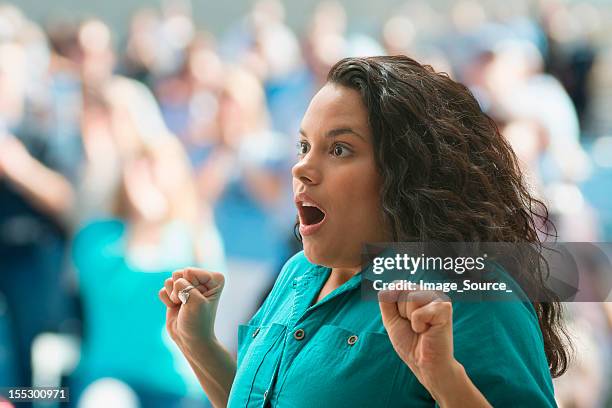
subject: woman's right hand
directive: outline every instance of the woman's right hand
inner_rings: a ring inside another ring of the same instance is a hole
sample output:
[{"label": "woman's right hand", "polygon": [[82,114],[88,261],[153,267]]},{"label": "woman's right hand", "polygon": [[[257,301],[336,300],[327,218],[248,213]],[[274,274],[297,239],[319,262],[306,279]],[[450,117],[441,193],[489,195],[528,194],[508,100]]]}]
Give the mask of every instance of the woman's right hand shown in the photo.
[{"label": "woman's right hand", "polygon": [[[166,279],[164,286],[159,292],[159,297],[167,307],[166,320],[166,328],[170,336],[182,350],[189,349],[190,345],[201,344],[209,344],[215,340],[214,328],[215,318],[219,300],[224,286],[224,278],[223,274],[196,268],[186,268],[174,271],[171,278]],[[178,296],[179,291],[190,285],[196,286],[189,291],[189,299],[183,305]]]}]

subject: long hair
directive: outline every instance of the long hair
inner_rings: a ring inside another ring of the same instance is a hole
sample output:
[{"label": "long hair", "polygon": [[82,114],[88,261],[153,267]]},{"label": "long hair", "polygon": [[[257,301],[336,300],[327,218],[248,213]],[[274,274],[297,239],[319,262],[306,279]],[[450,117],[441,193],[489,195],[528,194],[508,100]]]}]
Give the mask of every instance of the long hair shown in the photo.
[{"label": "long hair", "polygon": [[[193,246],[195,261],[199,263],[203,260],[200,243],[202,239],[201,225],[212,222],[212,213],[210,207],[199,202],[195,177],[186,152],[175,135],[170,132],[164,123],[158,104],[149,90],[143,84],[131,79],[117,76],[104,83],[101,90],[96,91],[102,95],[97,95],[94,89],[89,95],[99,107],[110,112],[121,112],[122,133],[115,134],[115,143],[118,155],[121,161],[121,171],[122,175],[129,171],[127,165],[136,160],[145,160],[152,166],[162,169],[159,173],[172,174],[173,180],[155,180],[168,202],[168,212],[165,218],[165,222],[179,221],[188,229]],[[130,216],[129,211],[129,202],[125,182],[122,177],[116,189],[112,209],[113,216],[128,220]]]},{"label": "long hair", "polygon": [[[373,134],[375,162],[383,180],[381,191],[382,209],[391,229],[395,241],[427,242],[431,241],[451,242],[468,241],[542,244],[538,231],[551,226],[546,206],[530,194],[525,184],[516,156],[492,119],[483,112],[471,92],[463,85],[452,80],[448,76],[405,56],[381,56],[364,58],[346,58],[335,64],[328,74],[327,82],[358,90],[367,109],[369,122]],[[569,361],[569,337],[563,323],[561,304],[553,293],[545,288],[544,278],[539,261],[534,268],[529,268],[521,278],[523,284],[541,289],[538,299],[532,302],[538,318],[551,375],[557,377],[566,371]]]}]

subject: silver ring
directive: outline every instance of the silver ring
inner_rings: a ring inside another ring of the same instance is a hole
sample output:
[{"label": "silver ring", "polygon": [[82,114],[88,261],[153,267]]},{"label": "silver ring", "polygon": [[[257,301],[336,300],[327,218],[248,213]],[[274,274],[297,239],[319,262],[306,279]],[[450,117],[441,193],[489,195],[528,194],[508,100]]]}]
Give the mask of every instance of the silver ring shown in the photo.
[{"label": "silver ring", "polygon": [[186,304],[190,296],[189,291],[197,287],[190,285],[183,289],[178,292],[178,297],[182,303],[182,304]]}]

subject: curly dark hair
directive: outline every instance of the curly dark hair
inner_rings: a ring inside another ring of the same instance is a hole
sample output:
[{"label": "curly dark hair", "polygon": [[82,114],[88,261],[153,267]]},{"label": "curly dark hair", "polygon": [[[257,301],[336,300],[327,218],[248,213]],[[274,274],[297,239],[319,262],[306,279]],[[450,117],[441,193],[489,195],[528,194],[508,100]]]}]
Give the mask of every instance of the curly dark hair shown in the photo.
[{"label": "curly dark hair", "polygon": [[[396,242],[450,242],[473,241],[541,244],[540,231],[549,236],[554,227],[549,219],[547,207],[528,192],[515,154],[493,120],[482,111],[476,99],[466,86],[452,80],[446,73],[436,73],[431,66],[423,65],[408,57],[399,55],[361,58],[345,58],[334,65],[328,74],[327,82],[358,90],[367,109],[374,142],[374,153],[377,167],[383,178],[381,189],[382,208]],[[544,339],[544,347],[552,377],[558,377],[566,371],[569,363],[571,342],[562,320],[562,306],[553,292],[546,289],[540,261],[517,278],[523,287],[538,288],[537,301],[532,301]]]}]

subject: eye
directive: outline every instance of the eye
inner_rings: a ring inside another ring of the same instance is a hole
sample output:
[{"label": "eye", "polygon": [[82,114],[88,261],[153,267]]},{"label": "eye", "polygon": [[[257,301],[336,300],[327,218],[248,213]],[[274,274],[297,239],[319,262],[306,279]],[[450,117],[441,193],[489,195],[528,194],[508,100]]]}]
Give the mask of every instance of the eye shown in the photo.
[{"label": "eye", "polygon": [[309,146],[308,142],[302,140],[296,143],[297,152],[297,155],[300,156],[304,155],[308,152],[309,148]]},{"label": "eye", "polygon": [[346,157],[350,155],[352,153],[350,149],[344,145],[340,144],[337,144],[333,145],[331,153],[336,157]]}]

